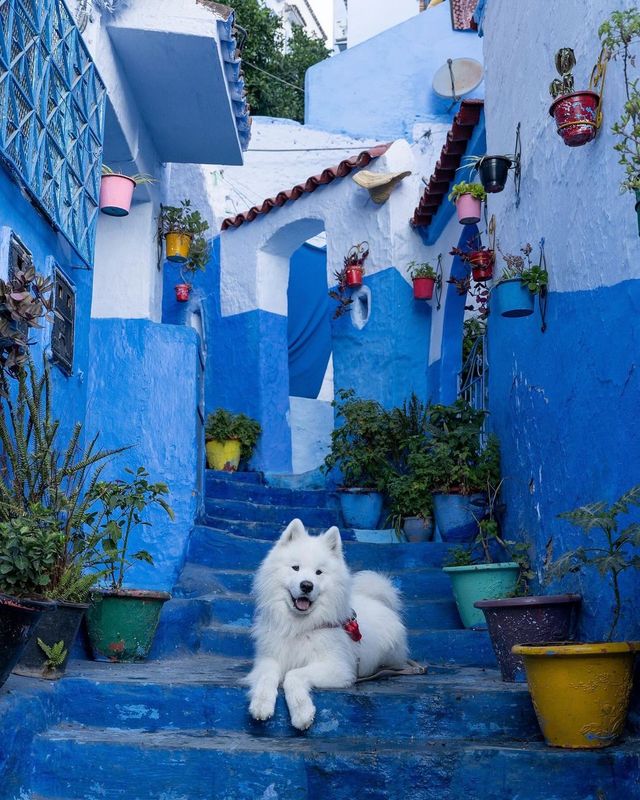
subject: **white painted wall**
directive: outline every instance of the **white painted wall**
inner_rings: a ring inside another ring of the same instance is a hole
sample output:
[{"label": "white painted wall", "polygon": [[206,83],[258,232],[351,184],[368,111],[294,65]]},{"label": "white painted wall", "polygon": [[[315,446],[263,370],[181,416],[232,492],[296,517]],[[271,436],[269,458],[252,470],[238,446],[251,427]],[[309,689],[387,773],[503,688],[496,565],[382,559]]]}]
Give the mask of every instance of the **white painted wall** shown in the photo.
[{"label": "white painted wall", "polygon": [[289,417],[292,441],[292,474],[299,474],[316,469],[323,463],[325,457],[330,450],[331,435],[334,425],[334,412],[330,401],[291,396]]},{"label": "white painted wall", "polygon": [[[301,24],[307,34],[322,39],[330,44],[330,30],[328,26],[323,26],[315,7],[317,0],[315,4],[309,0],[264,0],[265,5],[280,17],[283,23],[286,39],[291,33],[292,24]],[[321,3],[326,3],[330,0],[320,0]]]},{"label": "white painted wall", "polygon": [[395,0],[391,2],[387,0],[348,0],[348,16],[347,29],[348,47],[352,47],[402,22],[419,13],[419,7],[418,0]]}]

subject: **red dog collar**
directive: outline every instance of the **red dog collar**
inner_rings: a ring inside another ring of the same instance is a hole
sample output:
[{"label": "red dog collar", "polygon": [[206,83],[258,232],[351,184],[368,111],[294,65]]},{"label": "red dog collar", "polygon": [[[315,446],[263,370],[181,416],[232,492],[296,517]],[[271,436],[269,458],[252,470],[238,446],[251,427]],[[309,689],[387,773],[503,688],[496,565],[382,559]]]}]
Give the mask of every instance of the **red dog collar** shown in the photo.
[{"label": "red dog collar", "polygon": [[358,642],[363,638],[358,625],[356,612],[352,609],[351,617],[341,623],[326,623],[318,627],[322,628],[342,628],[354,642]]}]

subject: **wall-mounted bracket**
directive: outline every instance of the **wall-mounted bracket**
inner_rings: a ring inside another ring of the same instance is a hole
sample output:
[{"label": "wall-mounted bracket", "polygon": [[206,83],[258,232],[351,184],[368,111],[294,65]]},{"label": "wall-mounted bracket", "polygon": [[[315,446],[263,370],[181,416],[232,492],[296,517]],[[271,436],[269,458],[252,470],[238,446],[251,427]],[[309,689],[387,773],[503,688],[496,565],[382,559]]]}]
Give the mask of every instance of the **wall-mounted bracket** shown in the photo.
[{"label": "wall-mounted bracket", "polygon": [[436,310],[440,310],[441,306],[442,293],[443,289],[443,278],[442,257],[442,253],[438,254],[436,270],[436,279],[434,287],[434,295],[436,303]]},{"label": "wall-mounted bracket", "polygon": [[[548,299],[548,283],[540,287],[538,299],[539,301],[539,308],[541,319],[541,332],[544,333],[547,329],[546,318]],[[547,276],[548,281],[548,267],[544,248],[545,242],[544,237],[541,237],[539,245],[540,249],[539,264],[540,267]]]},{"label": "wall-mounted bracket", "polygon": [[515,205],[518,209],[520,202],[521,166],[521,122],[518,122],[516,129],[516,138],[514,150],[514,184],[516,196]]}]

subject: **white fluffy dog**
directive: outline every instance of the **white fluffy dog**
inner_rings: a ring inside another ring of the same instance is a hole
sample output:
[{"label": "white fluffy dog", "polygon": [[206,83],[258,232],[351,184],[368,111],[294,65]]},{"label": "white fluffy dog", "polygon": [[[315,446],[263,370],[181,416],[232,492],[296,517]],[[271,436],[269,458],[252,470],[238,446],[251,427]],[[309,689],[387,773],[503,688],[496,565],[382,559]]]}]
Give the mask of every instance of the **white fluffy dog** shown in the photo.
[{"label": "white fluffy dog", "polygon": [[249,687],[250,713],[256,720],[265,720],[273,716],[279,685],[283,687],[292,725],[301,730],[308,729],[314,720],[315,708],[309,691],[313,688],[341,688],[353,685],[357,677],[371,675],[382,667],[402,668],[407,660],[407,635],[400,616],[400,596],[387,578],[372,571],[361,571],[352,576],[344,560],[340,532],[335,526],[318,536],[309,536],[300,520],[295,519],[288,526],[260,566],[254,582],[256,609],[253,630],[256,648],[256,659],[252,670],[245,680]]}]

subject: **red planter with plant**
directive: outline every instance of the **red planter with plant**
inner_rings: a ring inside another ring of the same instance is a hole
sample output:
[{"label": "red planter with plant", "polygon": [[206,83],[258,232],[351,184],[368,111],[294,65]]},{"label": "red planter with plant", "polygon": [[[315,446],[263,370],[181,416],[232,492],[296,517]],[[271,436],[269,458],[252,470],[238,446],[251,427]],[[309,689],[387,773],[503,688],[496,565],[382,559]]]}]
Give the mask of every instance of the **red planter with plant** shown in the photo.
[{"label": "red planter with plant", "polygon": [[434,278],[424,277],[421,277],[413,279],[413,294],[415,299],[424,300],[428,300],[432,299],[434,290],[435,280]]},{"label": "red planter with plant", "polygon": [[187,302],[190,296],[191,286],[186,283],[176,284],[174,288],[176,295],[176,300],[179,302]]},{"label": "red planter with plant", "polygon": [[362,266],[351,266],[345,269],[345,273],[346,285],[349,287],[356,288],[362,286],[363,278],[363,270]]},{"label": "red planter with plant", "polygon": [[495,255],[493,251],[489,250],[477,250],[466,255],[466,260],[471,266],[473,279],[477,282],[485,281],[491,279],[493,275],[493,268],[495,260]]}]

